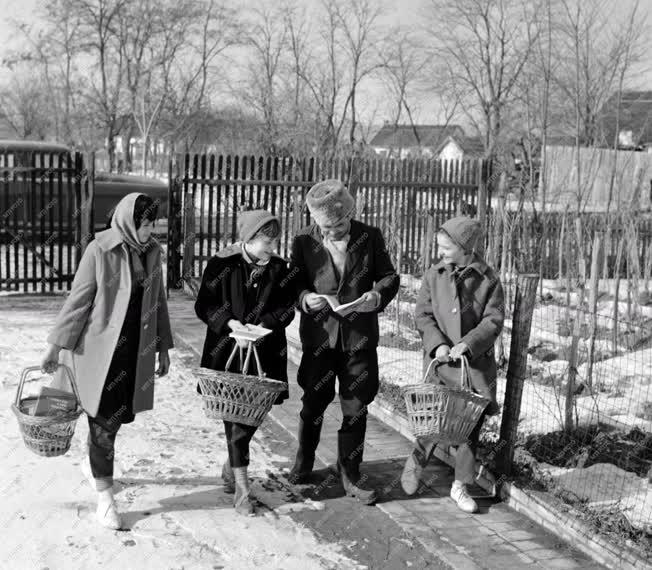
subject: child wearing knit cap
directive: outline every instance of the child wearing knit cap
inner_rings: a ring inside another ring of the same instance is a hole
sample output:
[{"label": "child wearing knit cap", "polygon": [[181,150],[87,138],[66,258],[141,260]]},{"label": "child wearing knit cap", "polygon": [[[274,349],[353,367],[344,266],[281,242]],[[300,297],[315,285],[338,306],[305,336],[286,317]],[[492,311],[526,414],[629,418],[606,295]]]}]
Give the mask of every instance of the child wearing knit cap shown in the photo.
[{"label": "child wearing knit cap", "polygon": [[[239,242],[220,250],[207,264],[195,305],[196,315],[208,326],[201,362],[202,367],[223,371],[236,343],[243,342],[229,337],[230,332],[248,324],[260,325],[274,331],[258,341],[256,345],[264,373],[271,379],[287,382],[287,347],[285,329],[294,317],[295,291],[286,261],[274,253],[278,246],[281,230],[280,221],[266,210],[255,210],[240,213],[238,217]],[[248,469],[249,461],[249,444],[257,428],[243,424],[225,421],[224,425],[229,457],[222,469],[222,477],[226,492],[235,493],[234,507],[241,514],[254,514],[255,510],[249,491]],[[237,353],[229,371],[240,371],[242,364]],[[278,397],[276,404],[283,402],[288,396],[287,390]]]},{"label": "child wearing knit cap", "polygon": [[[484,416],[497,414],[499,409],[496,399],[496,384],[497,370],[493,347],[502,329],[504,320],[504,299],[502,286],[496,274],[475,251],[482,236],[482,229],[479,221],[460,215],[443,223],[437,235],[440,262],[430,267],[424,276],[416,304],[415,319],[424,346],[424,371],[434,358],[443,363],[438,370],[439,381],[452,387],[460,387],[460,361],[463,356],[467,358],[470,383],[474,391],[490,401],[466,443],[457,447],[455,477],[450,496],[463,511],[471,513],[477,511],[477,504],[468,494],[466,486],[475,479],[475,453]],[[414,450],[407,460],[401,478],[402,488],[410,495],[417,491],[422,473],[438,442],[436,437],[418,437]]]}]

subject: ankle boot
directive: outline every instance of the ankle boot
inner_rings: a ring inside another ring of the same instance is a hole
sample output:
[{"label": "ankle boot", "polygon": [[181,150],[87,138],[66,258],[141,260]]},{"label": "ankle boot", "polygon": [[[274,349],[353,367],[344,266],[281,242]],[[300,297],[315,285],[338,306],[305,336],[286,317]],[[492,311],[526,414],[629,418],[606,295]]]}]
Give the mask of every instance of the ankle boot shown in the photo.
[{"label": "ankle boot", "polygon": [[235,493],[235,480],[233,471],[230,465],[229,459],[227,458],[222,467],[221,476],[223,483],[223,489],[225,493],[230,494]]},{"label": "ankle boot", "polygon": [[364,439],[366,431],[366,418],[363,418],[356,426],[354,423],[354,429],[349,428],[345,430],[338,430],[338,469],[346,495],[353,497],[365,505],[371,505],[376,502],[378,495],[375,489],[367,489],[363,487],[365,477],[360,476],[360,465],[362,461],[364,445]]},{"label": "ankle boot", "polygon": [[303,411],[300,416],[298,435],[299,447],[296,456],[295,463],[288,476],[289,481],[294,484],[304,484],[308,482],[314,466],[316,448],[319,442],[322,425],[322,417],[317,420],[304,420]]},{"label": "ankle boot", "polygon": [[232,468],[235,481],[235,491],[234,506],[237,513],[245,515],[251,515],[255,514],[255,509],[251,500],[248,476],[247,467]]}]

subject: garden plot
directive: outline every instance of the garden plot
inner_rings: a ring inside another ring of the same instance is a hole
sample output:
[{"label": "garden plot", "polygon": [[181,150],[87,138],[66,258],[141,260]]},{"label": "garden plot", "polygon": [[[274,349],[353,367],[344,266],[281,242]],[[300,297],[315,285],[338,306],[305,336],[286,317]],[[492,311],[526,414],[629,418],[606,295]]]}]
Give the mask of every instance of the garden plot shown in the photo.
[{"label": "garden plot", "polygon": [[[589,383],[588,364],[589,341],[587,327],[582,328],[582,336],[579,340],[573,416],[578,425],[589,425],[604,422],[624,428],[638,427],[652,432],[652,331],[645,325],[631,327],[620,322],[617,338],[617,354],[612,354],[613,319],[605,316],[614,302],[603,301],[598,308],[597,328],[592,375]],[[537,305],[534,311],[529,347],[528,370],[523,392],[521,417],[519,431],[526,435],[546,433],[564,428],[567,383],[570,371],[570,362],[572,322],[568,323],[568,317],[575,318],[575,312],[554,302]],[[423,374],[420,336],[414,325],[414,297],[420,286],[420,279],[401,274],[402,291],[400,305],[394,300],[380,317],[381,346],[378,350],[381,380],[397,387],[420,382]],[[510,335],[513,324],[511,318],[507,318],[505,324],[504,346],[505,357],[509,358]],[[500,377],[497,388],[499,401],[502,401],[505,388],[505,377]],[[553,291],[554,282],[546,283],[544,292]],[[641,312],[652,312],[651,307],[641,307]],[[604,289],[613,288],[613,283],[604,283]],[[561,300],[563,296],[556,290],[554,294]],[[630,346],[639,346],[638,350],[630,350]]]}]

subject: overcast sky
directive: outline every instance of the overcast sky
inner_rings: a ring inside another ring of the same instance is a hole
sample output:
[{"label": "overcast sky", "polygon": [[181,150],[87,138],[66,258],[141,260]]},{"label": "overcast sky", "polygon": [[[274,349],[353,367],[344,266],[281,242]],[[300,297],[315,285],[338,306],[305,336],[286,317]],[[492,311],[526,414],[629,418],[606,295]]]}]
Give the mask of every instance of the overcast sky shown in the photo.
[{"label": "overcast sky", "polygon": [[[23,39],[16,32],[12,20],[34,22],[42,0],[0,0],[0,33],[4,40],[0,44],[0,58],[8,51],[17,47]],[[421,26],[424,20],[420,12],[428,0],[384,0],[387,7],[387,20],[389,24],[403,24],[416,27]],[[364,95],[361,113],[363,120],[379,123],[389,118],[388,107],[379,94],[381,90],[370,87]],[[417,116],[420,123],[434,123],[438,121],[439,109],[431,102],[426,93],[418,103]],[[650,49],[648,59],[644,63],[642,72],[637,74],[635,88],[652,90],[652,49]],[[615,0],[606,4],[615,18],[627,12],[636,0]],[[230,0],[229,4],[245,7],[255,3],[251,0]],[[641,0],[641,7],[646,10],[652,10],[652,0]],[[652,16],[647,21],[647,38],[652,38]],[[320,0],[302,0],[308,6],[317,5]],[[0,69],[2,76],[8,72],[4,69]],[[264,0],[275,4],[277,0]]]}]

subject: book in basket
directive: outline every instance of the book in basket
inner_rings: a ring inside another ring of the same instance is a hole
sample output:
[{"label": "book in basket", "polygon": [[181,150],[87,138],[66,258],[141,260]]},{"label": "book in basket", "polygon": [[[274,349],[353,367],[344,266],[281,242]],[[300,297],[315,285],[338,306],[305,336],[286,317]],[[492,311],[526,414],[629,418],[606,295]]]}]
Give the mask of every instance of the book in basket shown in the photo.
[{"label": "book in basket", "polygon": [[66,391],[44,386],[41,388],[34,407],[30,413],[35,416],[41,416],[54,415],[58,413],[67,413],[75,410],[77,406],[77,401],[74,394]]}]

